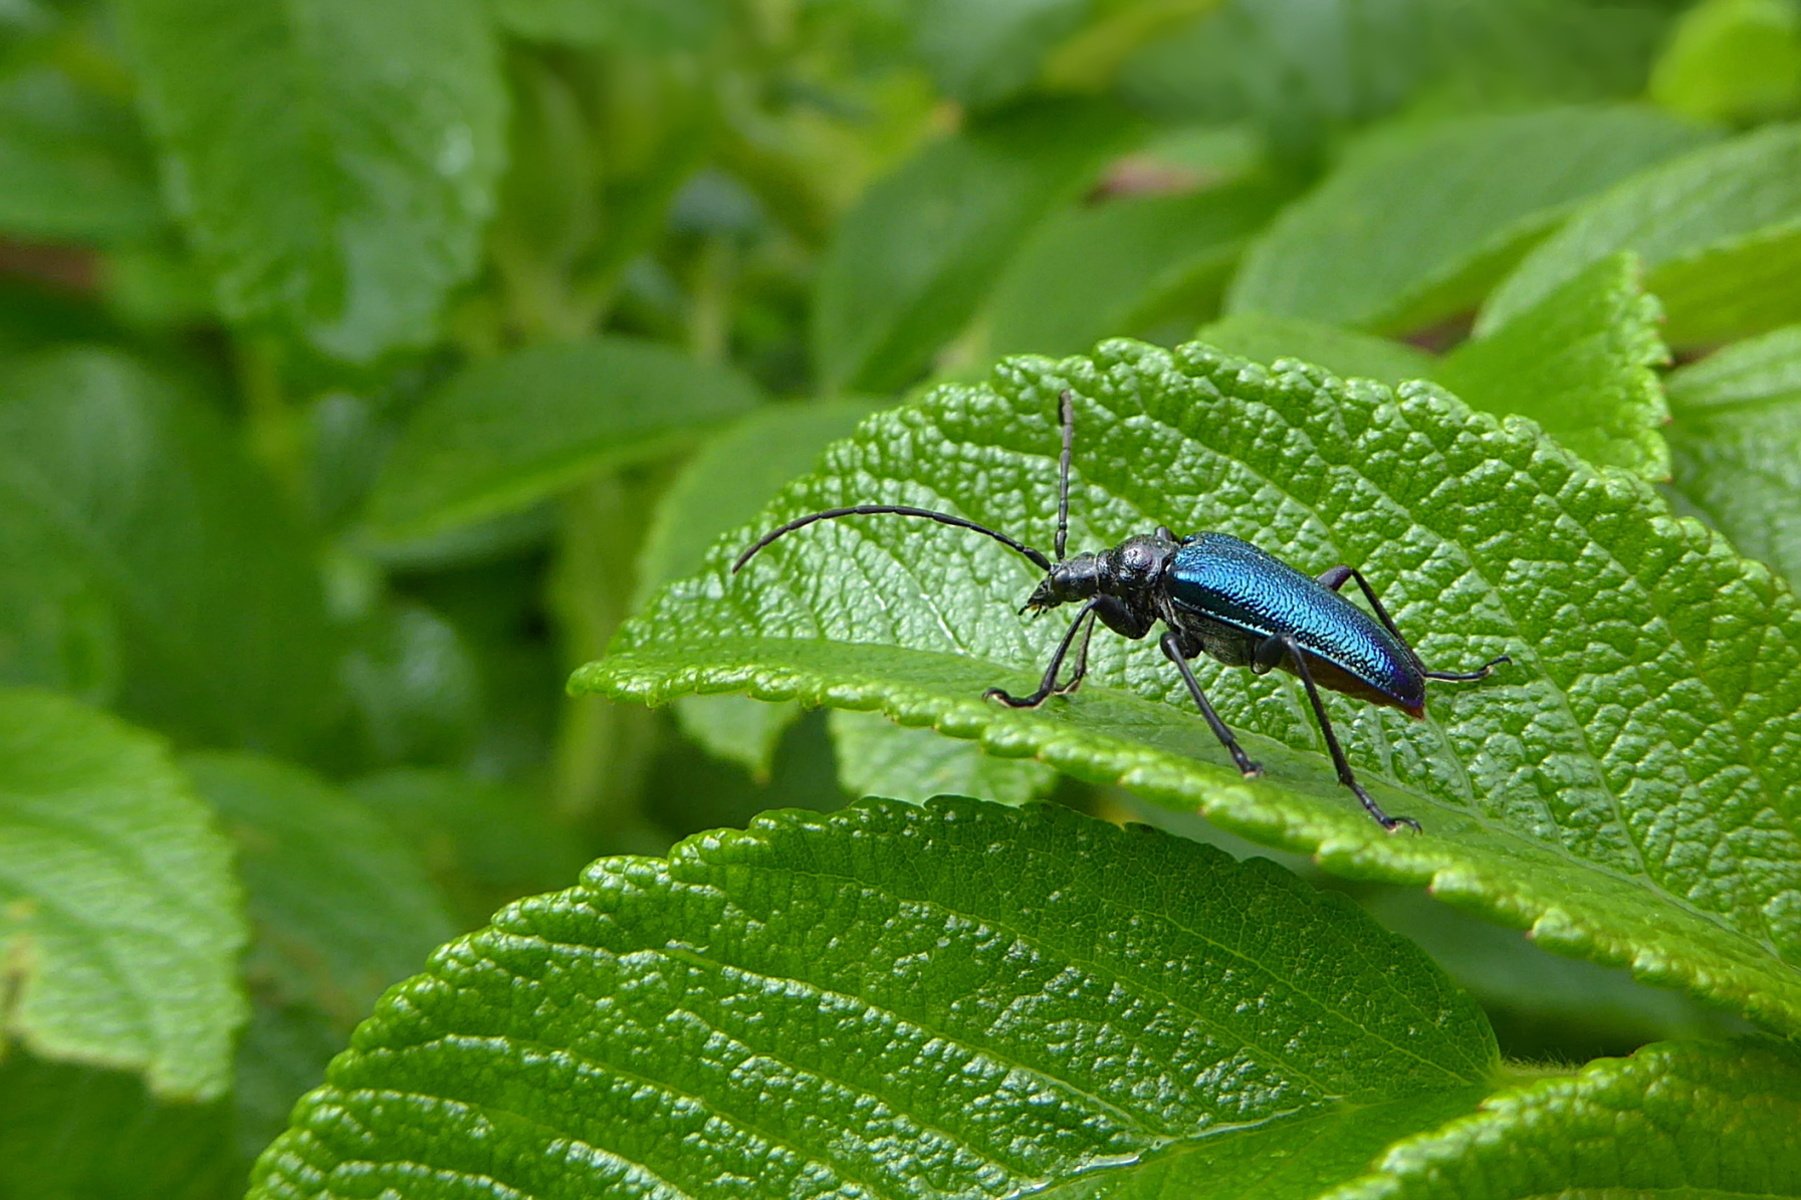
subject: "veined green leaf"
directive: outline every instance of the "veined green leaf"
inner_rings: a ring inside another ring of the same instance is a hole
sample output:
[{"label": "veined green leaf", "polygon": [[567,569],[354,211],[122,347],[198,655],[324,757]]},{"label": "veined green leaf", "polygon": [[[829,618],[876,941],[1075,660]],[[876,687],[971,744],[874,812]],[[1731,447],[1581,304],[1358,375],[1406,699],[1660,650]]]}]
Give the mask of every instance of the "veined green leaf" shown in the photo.
[{"label": "veined green leaf", "polygon": [[118,7],[151,125],[162,145],[167,191],[214,279],[221,311],[237,322],[279,321],[329,354],[358,361],[431,340],[445,295],[475,269],[503,158],[505,105],[496,44],[479,0],[311,0],[126,0]]},{"label": "veined green leaf", "polygon": [[1673,420],[1669,436],[1674,458],[1674,494],[1679,508],[1699,515],[1727,535],[1742,552],[1768,562],[1801,591],[1801,327],[1792,327],[1726,348],[1672,373],[1666,381]]},{"label": "veined green leaf", "polygon": [[[1283,1144],[1282,1121],[1338,1121],[1334,1142],[1369,1139],[1340,1158],[1337,1180],[1362,1168],[1385,1140],[1472,1107],[1499,1066],[1482,1013],[1410,945],[1381,931],[1345,900],[1316,893],[1282,870],[1143,828],[1122,830],[1055,807],[1012,810],[961,799],[922,807],[872,801],[832,815],[786,812],[680,843],[668,859],[610,858],[590,866],[578,888],[510,906],[491,928],[446,946],[426,973],[388,995],[259,1164],[253,1196],[269,1198],[405,1188],[409,1196],[467,1196],[474,1189],[578,1195],[613,1189],[673,1198],[737,1186],[763,1194],[1004,1196],[1087,1173],[1129,1182],[1145,1172],[1178,1176],[1199,1196],[1243,1194],[1210,1187],[1212,1153],[1167,1162],[1187,1147]],[[1343,1117],[1375,1107],[1374,1133],[1357,1134]]]},{"label": "veined green leaf", "polygon": [[1538,245],[1488,299],[1476,323],[1478,335],[1497,329],[1597,261],[1625,251],[1637,254],[1644,266],[1646,289],[1661,299],[1667,314],[1666,338],[1676,346],[1696,345],[1762,332],[1801,318],[1801,294],[1791,284],[1801,265],[1801,124],[1766,128],[1689,154],[1644,172],[1584,206],[1553,235]]},{"label": "veined green leaf", "polygon": [[273,498],[273,484],[251,465],[208,404],[118,352],[80,347],[26,359],[0,374],[0,563],[0,680],[56,687],[107,704],[192,740],[304,751],[335,714],[338,641],[329,629],[310,542]]},{"label": "veined green leaf", "polygon": [[1442,1130],[1403,1141],[1387,1153],[1370,1176],[1324,1194],[1323,1200],[1399,1200],[1455,1196],[1469,1200],[1521,1200],[1549,1195],[1677,1195],[1727,1197],[1801,1196],[1801,1155],[1793,1135],[1801,1120],[1801,1059],[1792,1046],[1762,1039],[1729,1043],[1665,1043],[1646,1048],[1627,1060],[1599,1060],[1570,1077],[1545,1080],[1488,1098],[1480,1112],[1453,1120]]},{"label": "veined green leaf", "polygon": [[108,716],[44,691],[0,689],[0,959],[8,999],[0,1020],[0,1043],[16,1041],[40,1058],[141,1071],[153,1096],[201,1101],[219,1096],[228,1088],[233,1042],[247,1010],[237,977],[237,960],[246,938],[241,896],[232,876],[229,847],[159,741]]},{"label": "veined green leaf", "polygon": [[1584,199],[1644,168],[1705,143],[1708,131],[1647,108],[1593,107],[1471,117],[1391,132],[1355,151],[1316,191],[1286,209],[1250,247],[1226,297],[1230,312],[1260,311],[1382,331],[1402,331],[1431,324],[1471,308],[1528,247]]},{"label": "veined green leaf", "polygon": [[1260,782],[1238,777],[1153,646],[1097,637],[1090,682],[1080,693],[1031,711],[1008,711],[980,699],[991,684],[1023,692],[1037,677],[1063,624],[1014,615],[1035,573],[998,545],[896,518],[835,521],[785,539],[735,578],[724,571],[737,537],[717,547],[708,572],[671,588],[571,685],[656,702],[691,691],[731,691],[883,712],[1190,810],[1255,839],[1314,853],[1332,871],[1431,885],[1438,896],[1531,931],[1541,944],[1683,987],[1788,1030],[1801,1026],[1801,611],[1792,592],[1696,524],[1676,521],[1648,485],[1590,468],[1521,423],[1496,423],[1424,384],[1392,392],[1292,365],[1278,374],[1195,345],[1172,352],[1114,341],[1090,359],[1011,359],[988,388],[943,387],[924,402],[876,419],[827,455],[825,472],[794,484],[764,521],[860,500],[930,504],[1046,545],[1055,516],[1057,393],[1073,390],[1077,415],[1072,547],[1104,546],[1163,522],[1179,530],[1219,529],[1253,540],[1312,572],[1341,562],[1360,566],[1429,664],[1462,668],[1505,650],[1514,664],[1480,686],[1437,688],[1425,723],[1333,696],[1334,721],[1364,781],[1387,809],[1421,818],[1425,837],[1387,836],[1334,781],[1305,702],[1288,680],[1200,666],[1202,684],[1267,772]]},{"label": "veined green leaf", "polygon": [[1197,339],[1231,353],[1260,363],[1272,363],[1279,358],[1293,358],[1318,365],[1345,378],[1361,377],[1392,385],[1408,380],[1431,378],[1439,363],[1435,356],[1406,343],[1304,319],[1249,312],[1232,314],[1202,327],[1196,334]]},{"label": "veined green leaf", "polygon": [[1671,420],[1662,387],[1653,369],[1669,360],[1658,330],[1660,312],[1656,299],[1641,291],[1637,263],[1629,253],[1600,260],[1487,336],[1466,341],[1442,359],[1432,377],[1473,406],[1499,415],[1516,414],[1534,419],[1562,444],[1593,464],[1616,466],[1655,481],[1670,478],[1670,450],[1662,429]]},{"label": "veined green leaf", "polygon": [[758,400],[756,386],[733,370],[701,362],[666,346],[624,337],[602,337],[583,342],[534,347],[472,366],[424,402],[403,431],[370,499],[371,520],[380,537],[396,540],[424,536],[518,509],[556,493],[604,466],[655,456],[690,441],[706,428],[749,410]]},{"label": "veined green leaf", "polygon": [[995,274],[1038,222],[1083,189],[1131,127],[1116,111],[1093,103],[1046,103],[997,115],[933,143],[893,173],[873,184],[841,223],[819,271],[814,306],[813,349],[819,372],[829,390],[887,392],[911,383],[942,344],[964,324],[988,292]]}]

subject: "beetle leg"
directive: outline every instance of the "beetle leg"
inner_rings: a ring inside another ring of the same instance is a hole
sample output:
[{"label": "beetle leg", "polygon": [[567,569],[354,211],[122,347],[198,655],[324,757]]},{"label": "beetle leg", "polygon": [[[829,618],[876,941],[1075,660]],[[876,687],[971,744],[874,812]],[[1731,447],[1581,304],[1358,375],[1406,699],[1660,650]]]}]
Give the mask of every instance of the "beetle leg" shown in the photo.
[{"label": "beetle leg", "polygon": [[[1027,696],[1015,697],[998,687],[987,689],[983,698],[995,700],[1014,708],[1031,708],[1039,706],[1050,696],[1059,692],[1055,682],[1072,644],[1086,623],[1091,634],[1094,611],[1097,606],[1097,600],[1091,600],[1082,607],[1053,654],[1037,690]],[[1078,666],[1077,682],[1086,668],[1086,639]]]},{"label": "beetle leg", "polygon": [[1374,819],[1390,832],[1403,825],[1410,827],[1417,833],[1422,831],[1419,823],[1408,816],[1390,817],[1365,790],[1357,780],[1340,745],[1317,687],[1311,675],[1302,649],[1291,635],[1268,638],[1257,650],[1258,657],[1262,658],[1271,642],[1285,653],[1303,684],[1336,769],[1339,782],[1351,790]]},{"label": "beetle leg", "polygon": [[[1355,579],[1377,617],[1388,631],[1411,653],[1413,649],[1380,602],[1371,586],[1360,571],[1348,565],[1339,565],[1329,569],[1318,577],[1318,582],[1334,591],[1340,590],[1347,579]],[[1475,670],[1466,672],[1447,672],[1428,670],[1421,663],[1421,669],[1426,678],[1443,681],[1469,682],[1485,678],[1498,666],[1512,661],[1508,655],[1501,654]]]},{"label": "beetle leg", "polygon": [[1087,614],[1087,623],[1080,637],[1075,667],[1066,681],[1052,689],[1052,694],[1062,696],[1074,693],[1080,685],[1087,672],[1089,649],[1096,623],[1096,613],[1092,610],[1098,607],[1098,602],[1089,606],[1091,611]]},{"label": "beetle leg", "polygon": [[1204,718],[1216,737],[1232,757],[1242,774],[1248,778],[1261,775],[1261,766],[1248,758],[1229,729],[1219,717],[1205,696],[1189,664],[1184,639],[1172,629],[1165,632],[1160,641],[1161,650],[1177,668]]}]

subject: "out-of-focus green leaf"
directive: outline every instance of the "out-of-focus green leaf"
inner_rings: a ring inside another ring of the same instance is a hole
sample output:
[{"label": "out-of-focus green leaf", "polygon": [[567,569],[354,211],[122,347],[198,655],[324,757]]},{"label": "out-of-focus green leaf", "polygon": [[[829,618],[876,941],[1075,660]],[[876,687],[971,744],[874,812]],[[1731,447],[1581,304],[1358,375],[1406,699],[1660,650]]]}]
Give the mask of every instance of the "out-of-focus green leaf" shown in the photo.
[{"label": "out-of-focus green leaf", "polygon": [[1801,107],[1801,13],[1792,0],[1702,0],[1680,16],[1669,43],[1655,65],[1649,83],[1650,96],[1665,108],[1700,119],[1751,122],[1793,113]]},{"label": "out-of-focus green leaf", "polygon": [[248,463],[220,420],[206,404],[117,352],[84,348],[50,352],[0,372],[0,563],[0,679],[59,687],[120,706],[142,721],[195,740],[303,751],[336,714],[337,640],[328,629],[309,541],[276,503],[272,482]]},{"label": "out-of-focus green leaf", "polygon": [[611,335],[583,342],[533,347],[471,366],[423,402],[405,428],[370,498],[370,518],[377,536],[395,541],[429,535],[522,508],[566,488],[603,467],[653,457],[692,441],[707,429],[752,408],[759,401],[756,386],[732,369],[701,362],[664,345]]},{"label": "out-of-focus green leaf", "polygon": [[509,32],[531,40],[617,48],[623,51],[649,51],[682,48],[703,44],[723,27],[728,6],[720,0],[488,0],[498,22]]},{"label": "out-of-focus green leaf", "polygon": [[480,725],[482,698],[476,665],[457,631],[432,610],[417,604],[402,602],[382,604],[359,626],[343,661],[344,683],[355,717],[355,732],[362,761],[375,766],[457,761],[466,754]]},{"label": "out-of-focus green leaf", "polygon": [[151,159],[128,109],[122,112],[75,88],[65,75],[43,68],[0,81],[0,233],[20,238],[109,244],[154,236],[164,225]]},{"label": "out-of-focus green leaf", "polygon": [[285,0],[122,0],[118,7],[149,120],[164,153],[166,190],[214,279],[221,311],[236,323],[279,322],[327,353],[356,361],[431,341],[446,294],[474,271],[504,154],[505,104],[496,45],[480,0],[318,0],[299,7]]},{"label": "out-of-focus green leaf", "polygon": [[1029,759],[1007,759],[987,755],[970,743],[941,737],[932,730],[899,726],[879,714],[836,710],[829,714],[841,785],[851,796],[877,796],[919,803],[939,795],[965,796],[1015,805],[1046,795],[1056,783],[1056,775],[1048,766]]},{"label": "out-of-focus green leaf", "polygon": [[1408,344],[1373,335],[1308,320],[1252,312],[1231,314],[1200,328],[1196,339],[1256,362],[1273,363],[1279,358],[1294,358],[1321,366],[1346,378],[1361,377],[1392,385],[1408,380],[1432,378],[1437,366],[1437,358]]},{"label": "out-of-focus green leaf", "polygon": [[[832,815],[786,812],[680,843],[667,859],[602,859],[571,890],[515,904],[490,928],[443,949],[427,972],[388,996],[259,1164],[253,1197],[311,1196],[343,1169],[372,1193],[390,1185],[420,1198],[509,1189],[536,1194],[699,1195],[729,1182],[763,1194],[1012,1195],[1068,1180],[1178,1178],[1193,1196],[1242,1195],[1262,1148],[1304,1144],[1270,1132],[1272,1122],[1320,1120],[1343,1180],[1392,1137],[1470,1110],[1499,1067],[1483,1014],[1412,947],[1264,860],[1238,864],[1218,851],[1143,828],[1123,830],[1051,806],[1016,811],[961,799],[924,807],[872,802]],[[1253,1143],[1230,1173],[1197,1145],[1230,1157],[1241,1139]],[[1354,1153],[1343,1148],[1370,1109],[1380,1110]]]},{"label": "out-of-focus green leaf", "polygon": [[976,5],[959,0],[923,0],[916,16],[916,49],[941,89],[956,100],[978,107],[1009,99],[1024,91],[1034,80],[1051,48],[1080,28],[1090,16],[1096,0],[1001,0]]},{"label": "out-of-focus green leaf", "polygon": [[994,355],[1022,352],[1056,354],[1086,351],[1103,337],[1146,332],[1149,324],[1181,304],[1210,309],[1247,238],[1269,217],[1281,194],[1264,183],[1242,183],[1190,194],[1125,198],[1067,212],[1044,223],[1001,275],[986,309],[988,351]]},{"label": "out-of-focus green leaf", "polygon": [[330,1055],[383,988],[418,969],[429,951],[456,931],[442,896],[426,875],[416,849],[350,797],[298,769],[250,755],[204,754],[187,757],[182,763],[235,842],[254,938],[243,968],[258,1011],[239,1050],[237,1115],[239,1147],[252,1155],[282,1130],[287,1110],[305,1089],[318,1083]]},{"label": "out-of-focus green leaf", "polygon": [[929,503],[1043,545],[1055,519],[1057,394],[1072,390],[1077,410],[1072,546],[1103,546],[1155,526],[1221,530],[1254,540],[1312,572],[1340,562],[1360,565],[1428,664],[1459,668],[1505,650],[1513,665],[1480,686],[1436,689],[1427,723],[1333,696],[1334,724],[1364,782],[1388,810],[1421,818],[1424,837],[1386,835],[1334,780],[1306,703],[1289,682],[1200,664],[1200,681],[1266,774],[1246,781],[1231,767],[1154,646],[1098,637],[1083,690],[1035,710],[1008,710],[981,699],[985,687],[1029,688],[1063,628],[1015,615],[1036,572],[998,545],[896,518],[832,521],[783,540],[734,578],[724,572],[738,536],[716,545],[705,573],[667,589],[571,687],[658,702],[693,691],[732,691],[868,710],[1041,760],[1087,780],[1115,782],[1258,840],[1312,853],[1332,871],[1430,886],[1438,897],[1532,932],[1540,944],[1690,990],[1782,1029],[1801,1029],[1801,614],[1794,594],[1696,524],[1678,521],[1646,483],[1589,467],[1523,422],[1496,422],[1426,384],[1390,391],[1290,365],[1275,373],[1195,345],[1174,352],[1110,341],[1091,359],[1010,359],[990,388],[942,387],[923,402],[876,417],[828,454],[824,470],[789,488],[763,522],[852,501]]},{"label": "out-of-focus green leaf", "polygon": [[1658,302],[1640,289],[1638,265],[1629,253],[1600,260],[1490,334],[1465,342],[1442,359],[1433,377],[1473,406],[1500,415],[1512,413],[1530,417],[1575,453],[1597,465],[1616,466],[1654,481],[1670,477],[1670,450],[1662,430],[1671,418],[1655,368],[1670,357],[1658,333]]},{"label": "out-of-focus green leaf", "polygon": [[1705,143],[1707,131],[1651,109],[1609,106],[1470,117],[1395,131],[1362,145],[1308,197],[1288,207],[1250,247],[1226,297],[1230,312],[1260,311],[1388,332],[1419,328],[1469,310],[1532,243],[1581,201],[1648,166]]},{"label": "out-of-focus green leaf", "polygon": [[236,964],[246,938],[242,897],[231,874],[230,849],[157,739],[67,699],[29,689],[0,690],[0,953],[9,1000],[0,1018],[0,1040],[17,1043],[41,1059],[141,1071],[151,1094],[168,1099],[209,1100],[228,1089],[234,1038],[246,1014]]},{"label": "out-of-focus green leaf", "polygon": [[1475,326],[1479,335],[1497,329],[1599,260],[1627,251],[1637,254],[1645,269],[1645,288],[1660,299],[1667,313],[1666,338],[1675,346],[1691,346],[1763,332],[1801,318],[1801,292],[1792,285],[1801,267],[1801,124],[1766,128],[1692,153],[1642,173],[1584,206],[1556,233],[1538,245],[1488,299]]},{"label": "out-of-focus green leaf", "polygon": [[1405,1140],[1386,1153],[1369,1176],[1323,1194],[1322,1200],[1408,1200],[1455,1196],[1469,1200],[1525,1200],[1546,1195],[1772,1197],[1801,1195],[1801,1155],[1792,1132],[1801,1122],[1801,1061],[1793,1047],[1762,1039],[1725,1043],[1666,1043],[1645,1048],[1629,1059],[1597,1061],[1572,1076],[1542,1080],[1486,1099],[1479,1112],[1453,1120],[1441,1130]]},{"label": "out-of-focus green leaf", "polygon": [[1074,101],[1042,104],[995,115],[934,143],[868,189],[839,225],[819,271],[813,308],[812,346],[819,373],[829,390],[893,391],[913,381],[943,343],[965,323],[992,288],[995,274],[1039,223],[1089,183],[1107,156],[1123,145],[1131,124],[1112,108]]},{"label": "out-of-focus green leaf", "polygon": [[1678,507],[1703,518],[1727,535],[1743,553],[1766,561],[1801,591],[1801,327],[1792,327],[1729,347],[1672,373],[1666,382],[1673,420],[1668,434],[1674,460],[1673,494]]}]

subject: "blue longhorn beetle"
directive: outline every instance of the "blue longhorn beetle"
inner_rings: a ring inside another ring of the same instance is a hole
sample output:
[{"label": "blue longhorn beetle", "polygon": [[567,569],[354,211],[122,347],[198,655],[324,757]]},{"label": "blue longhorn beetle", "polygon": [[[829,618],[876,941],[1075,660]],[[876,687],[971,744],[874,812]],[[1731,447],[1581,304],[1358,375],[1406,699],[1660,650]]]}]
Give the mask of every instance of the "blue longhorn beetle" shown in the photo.
[{"label": "blue longhorn beetle", "polygon": [[[1021,709],[1075,692],[1086,674],[1089,643],[1097,620],[1128,639],[1142,639],[1161,621],[1160,649],[1176,668],[1207,724],[1246,778],[1262,773],[1209,703],[1188,662],[1203,652],[1233,667],[1248,666],[1260,676],[1278,667],[1300,678],[1341,781],[1384,829],[1421,828],[1411,817],[1388,815],[1358,782],[1339,743],[1318,690],[1322,686],[1423,719],[1426,680],[1467,682],[1482,679],[1511,659],[1503,653],[1471,672],[1430,671],[1397,628],[1362,572],[1350,565],[1333,566],[1315,579],[1236,537],[1212,531],[1178,537],[1166,527],[1128,538],[1110,550],[1066,556],[1074,420],[1071,393],[1060,395],[1062,443],[1054,561],[1010,536],[956,515],[904,505],[868,504],[817,511],[774,528],[742,552],[732,567],[734,574],[761,550],[782,536],[816,522],[856,515],[914,516],[983,534],[1018,552],[1046,574],[1020,611],[1037,614],[1071,602],[1082,606],[1052,655],[1036,691],[1022,697],[991,687],[984,697]],[[1373,617],[1339,593],[1346,581],[1354,579],[1373,611]],[[1058,679],[1071,648],[1076,647],[1075,665],[1066,681]]]}]

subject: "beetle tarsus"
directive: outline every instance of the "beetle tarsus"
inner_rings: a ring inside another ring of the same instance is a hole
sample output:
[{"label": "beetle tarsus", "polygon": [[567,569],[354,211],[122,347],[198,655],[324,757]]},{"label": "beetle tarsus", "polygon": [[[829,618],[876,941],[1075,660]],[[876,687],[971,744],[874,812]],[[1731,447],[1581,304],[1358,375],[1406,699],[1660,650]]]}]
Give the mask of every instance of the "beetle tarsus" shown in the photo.
[{"label": "beetle tarsus", "polygon": [[1475,670],[1464,672],[1443,672],[1429,670],[1422,672],[1427,679],[1451,682],[1469,682],[1485,679],[1500,665],[1511,665],[1512,661],[1509,655],[1504,653],[1495,657]]}]

